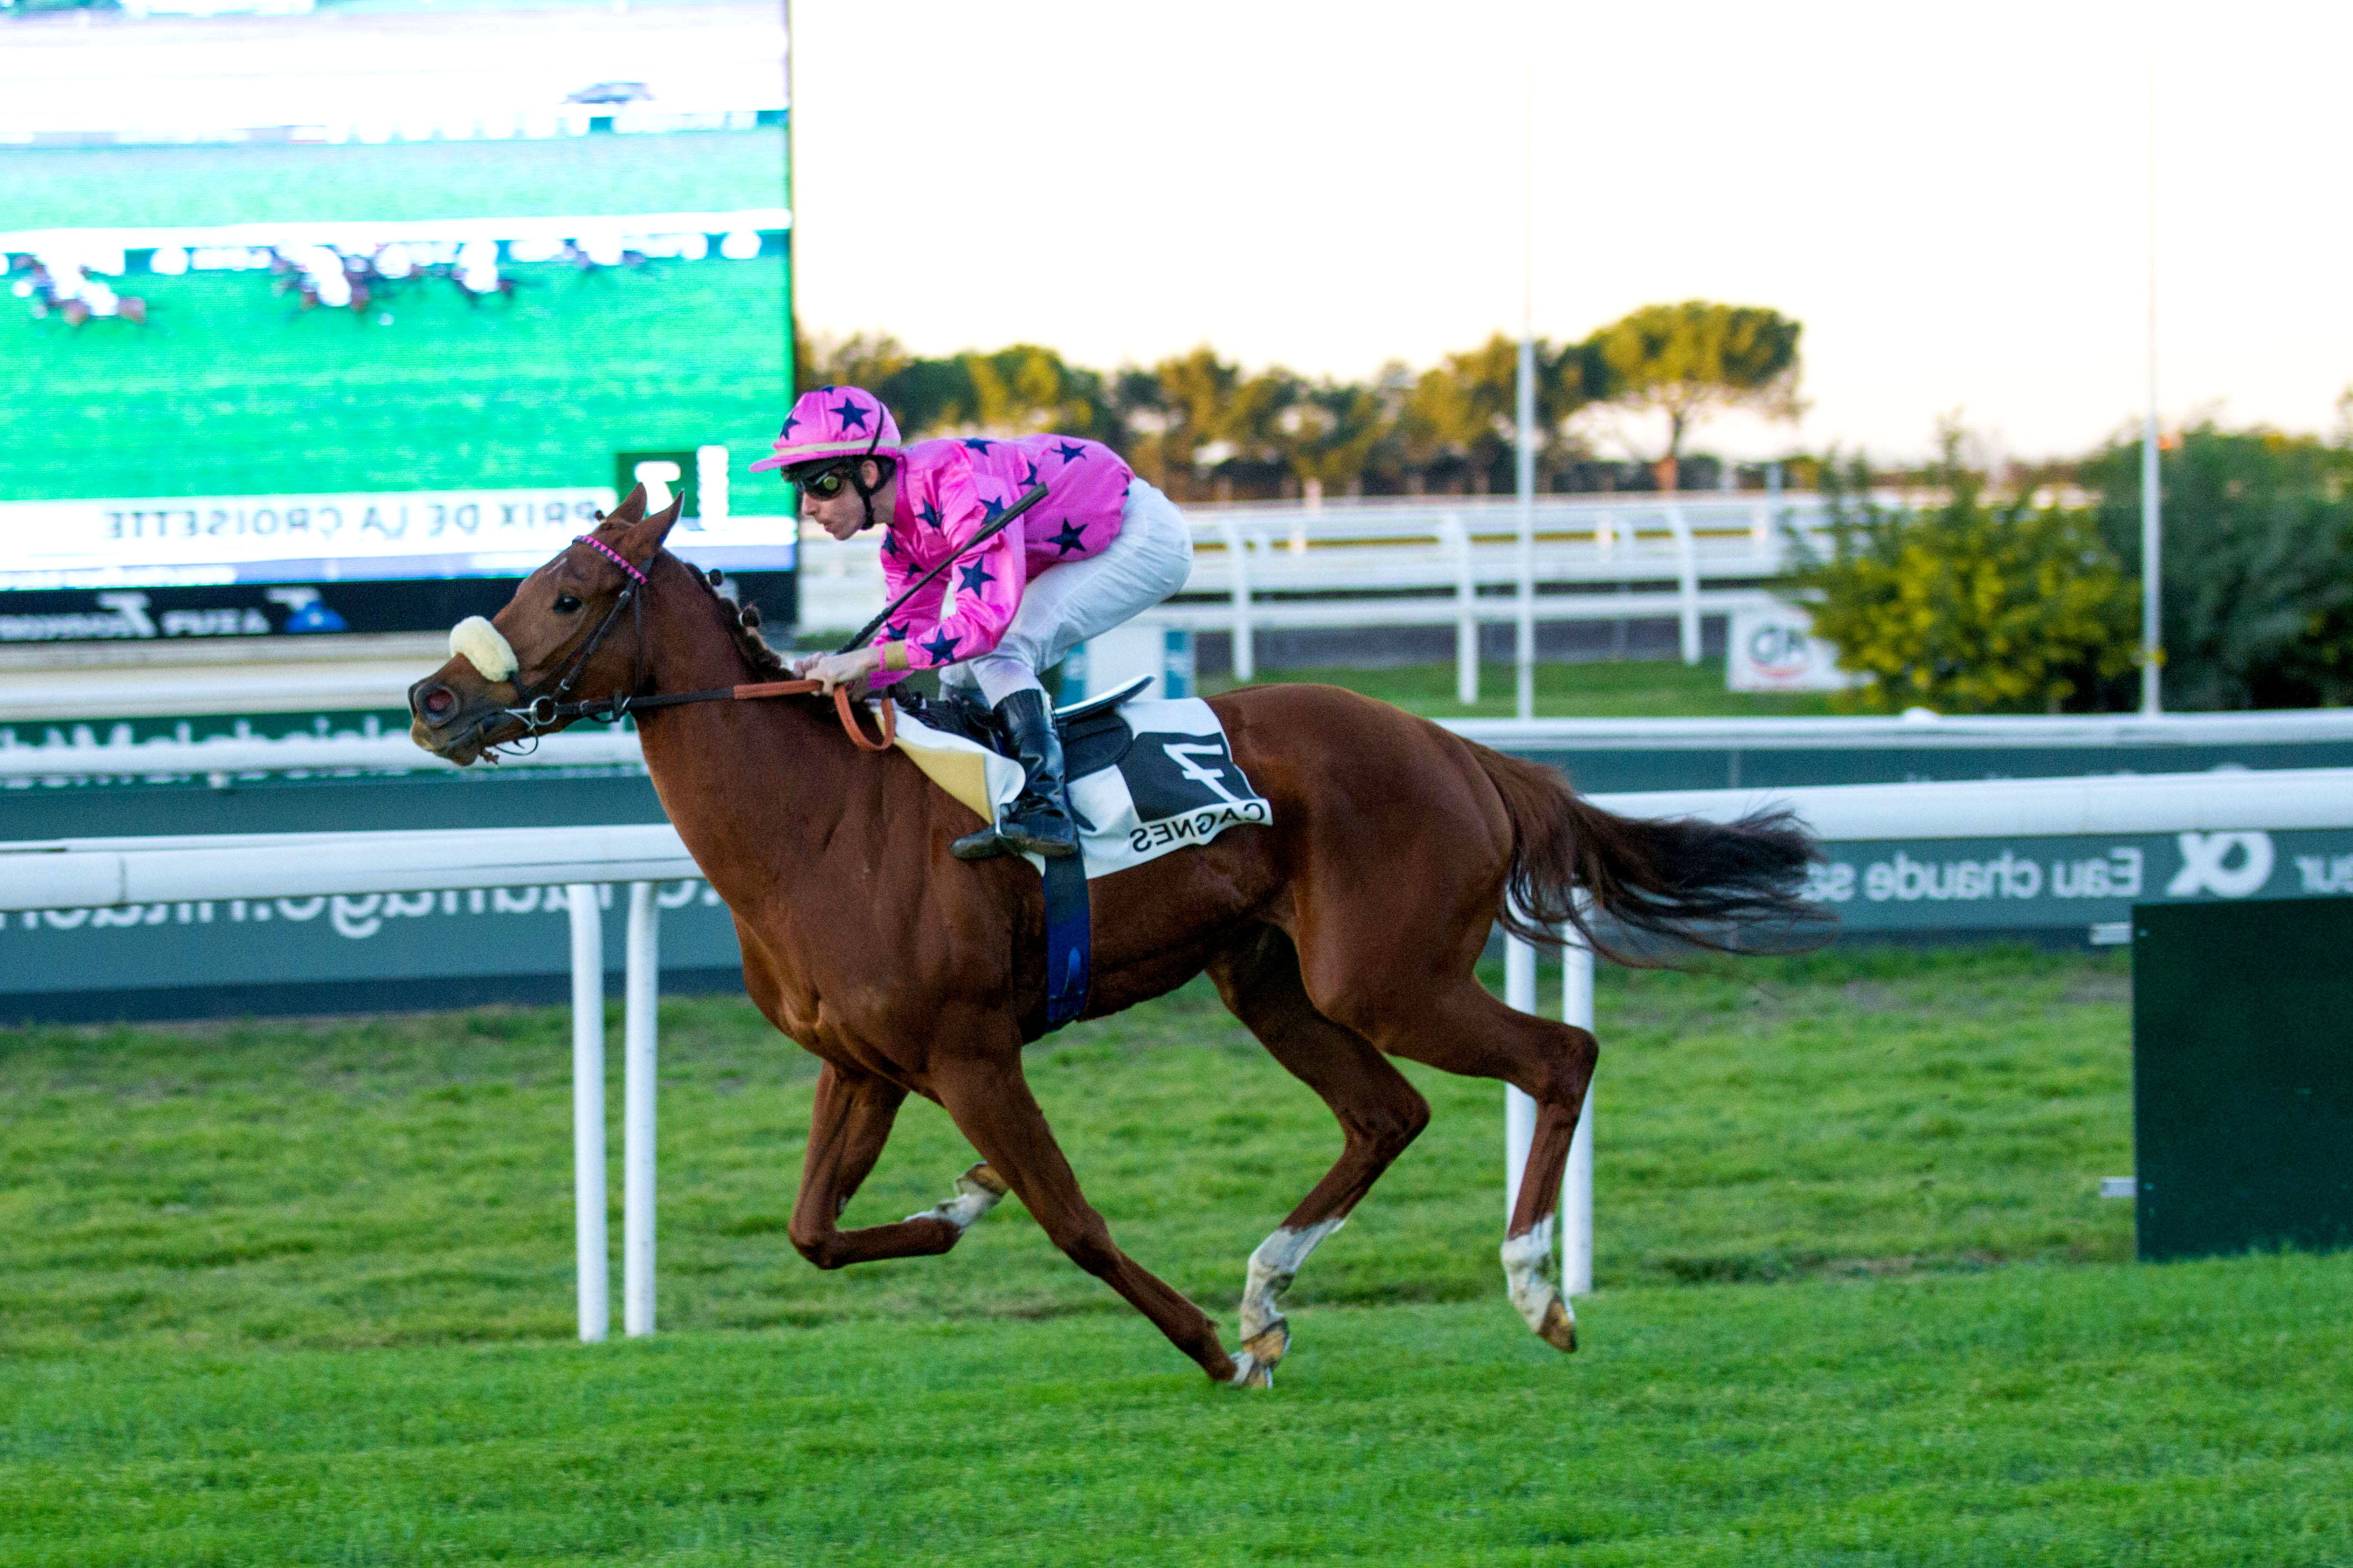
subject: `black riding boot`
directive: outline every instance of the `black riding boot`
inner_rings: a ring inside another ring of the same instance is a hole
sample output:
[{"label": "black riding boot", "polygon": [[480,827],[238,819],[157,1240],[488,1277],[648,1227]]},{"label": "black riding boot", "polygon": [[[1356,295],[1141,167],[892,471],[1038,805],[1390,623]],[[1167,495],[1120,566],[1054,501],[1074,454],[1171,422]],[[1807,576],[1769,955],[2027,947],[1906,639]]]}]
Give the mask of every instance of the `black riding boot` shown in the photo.
[{"label": "black riding boot", "polygon": [[995,710],[998,725],[1025,772],[1025,786],[1018,797],[999,813],[997,822],[955,841],[951,850],[959,859],[975,860],[1014,852],[1034,853],[1049,858],[1066,858],[1079,853],[1078,836],[1066,804],[1063,751],[1042,690],[1029,689],[1007,697]]}]

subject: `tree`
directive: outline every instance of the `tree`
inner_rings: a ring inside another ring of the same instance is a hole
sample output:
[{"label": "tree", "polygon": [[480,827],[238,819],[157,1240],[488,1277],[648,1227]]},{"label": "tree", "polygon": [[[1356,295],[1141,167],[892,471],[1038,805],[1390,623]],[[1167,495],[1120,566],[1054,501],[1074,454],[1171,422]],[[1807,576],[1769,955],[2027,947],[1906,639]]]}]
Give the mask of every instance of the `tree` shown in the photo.
[{"label": "tree", "polygon": [[1815,631],[1838,645],[1841,667],[1868,678],[1837,700],[1841,706],[1888,712],[1916,705],[1948,712],[2052,712],[2095,708],[2114,695],[2116,679],[2133,668],[2138,588],[2103,542],[2092,514],[2052,508],[2035,510],[2024,498],[1997,508],[1981,499],[1981,477],[1960,466],[1958,431],[1946,430],[1943,459],[1926,477],[1947,492],[1942,505],[1916,511],[1853,505],[1845,495],[1866,489],[1869,476],[1857,466],[1844,486],[1831,484],[1833,552],[1828,559],[1812,556],[1800,534],[1791,533],[1801,564],[1788,581],[1810,603]]},{"label": "tree", "polygon": [[1772,418],[1793,418],[1798,412],[1799,323],[1768,309],[1692,300],[1679,304],[1646,306],[1599,331],[1587,341],[1588,374],[1599,382],[1602,399],[1628,409],[1664,414],[1667,424],[1666,449],[1656,461],[1662,488],[1674,489],[1685,437],[1701,420],[1727,407],[1746,407]]},{"label": "tree", "polygon": [[[2164,688],[2167,707],[2210,710],[2296,707],[2353,703],[2353,448],[2266,429],[2223,431],[2208,422],[2185,431],[2160,453]],[[2098,496],[2099,524],[2110,546],[2130,570],[2141,566],[2139,441],[2123,438],[2083,464],[2081,480]]]}]

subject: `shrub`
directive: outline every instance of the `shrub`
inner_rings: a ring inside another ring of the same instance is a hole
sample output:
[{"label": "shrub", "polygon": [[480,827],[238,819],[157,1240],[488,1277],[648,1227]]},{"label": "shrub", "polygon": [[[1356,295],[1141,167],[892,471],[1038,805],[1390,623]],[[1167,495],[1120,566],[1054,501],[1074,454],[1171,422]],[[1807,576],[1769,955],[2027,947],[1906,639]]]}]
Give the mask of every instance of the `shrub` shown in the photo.
[{"label": "shrub", "polygon": [[1849,499],[1862,492],[1867,476],[1858,464],[1845,483],[1831,485],[1833,550],[1827,558],[1811,554],[1801,539],[1789,586],[1810,605],[1816,632],[1839,646],[1841,667],[1868,679],[1834,700],[1851,710],[1894,711],[1916,705],[1950,712],[2052,712],[2097,709],[2116,700],[2116,679],[2134,668],[2138,594],[2087,512],[2034,509],[2023,499],[2002,507],[1985,502],[1979,478],[1958,464],[1957,436],[1947,433],[1944,460],[1926,476],[1948,495],[1942,504],[1926,510],[1892,510]]},{"label": "shrub", "polygon": [[[2353,449],[2269,430],[2223,431],[2207,424],[2188,430],[2161,458],[2163,689],[2167,708],[2197,710],[2297,707],[2353,703]],[[2084,464],[2082,480],[2097,495],[2101,531],[2127,570],[2138,571],[2141,552],[2139,444],[2119,440]]]}]

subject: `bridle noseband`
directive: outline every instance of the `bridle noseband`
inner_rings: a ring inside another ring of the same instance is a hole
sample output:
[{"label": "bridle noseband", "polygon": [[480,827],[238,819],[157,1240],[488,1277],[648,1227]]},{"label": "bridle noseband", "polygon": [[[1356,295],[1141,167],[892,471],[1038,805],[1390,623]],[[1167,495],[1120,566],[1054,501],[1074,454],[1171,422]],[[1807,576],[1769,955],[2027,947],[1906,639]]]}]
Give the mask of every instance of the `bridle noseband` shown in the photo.
[{"label": "bridle noseband", "polygon": [[[562,721],[588,717],[612,723],[638,710],[719,700],[743,700],[809,694],[822,689],[822,683],[808,679],[760,682],[674,693],[643,694],[646,680],[644,605],[651,586],[648,572],[661,550],[658,545],[643,570],[595,537],[582,534],[573,541],[596,551],[622,571],[628,582],[594,630],[564,666],[551,689],[537,690],[515,679],[518,704],[501,711],[525,724],[525,733],[499,746],[537,741]],[[603,699],[575,700],[571,694],[586,667],[626,611],[631,611],[636,637],[630,688]],[[894,705],[888,696],[881,698],[879,742],[870,742],[856,719],[847,686],[834,688],[836,710],[849,737],[861,750],[886,751],[895,740]]]}]

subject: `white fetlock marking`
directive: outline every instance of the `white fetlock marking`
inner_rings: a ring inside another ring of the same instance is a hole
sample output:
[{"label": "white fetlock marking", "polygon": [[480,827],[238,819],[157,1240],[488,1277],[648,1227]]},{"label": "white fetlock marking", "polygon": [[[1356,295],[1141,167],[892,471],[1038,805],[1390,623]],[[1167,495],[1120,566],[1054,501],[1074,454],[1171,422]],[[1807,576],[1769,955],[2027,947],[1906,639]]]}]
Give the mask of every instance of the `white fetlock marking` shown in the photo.
[{"label": "white fetlock marking", "polygon": [[955,1225],[960,1234],[969,1228],[1000,1202],[1005,1194],[989,1188],[965,1173],[955,1181],[956,1196],[921,1213],[906,1216],[909,1221],[928,1218],[944,1219]]},{"label": "white fetlock marking", "polygon": [[1293,1282],[1298,1269],[1321,1241],[1345,1225],[1345,1217],[1335,1217],[1303,1228],[1281,1227],[1265,1238],[1249,1258],[1245,1290],[1240,1311],[1240,1335],[1245,1342],[1255,1338],[1269,1327],[1284,1320],[1276,1298]]},{"label": "white fetlock marking", "polygon": [[1510,1300],[1533,1331],[1541,1332],[1553,1302],[1562,1300],[1548,1275],[1555,1221],[1549,1215],[1523,1236],[1505,1239],[1500,1249]]},{"label": "white fetlock marking", "polygon": [[487,681],[498,682],[507,680],[518,668],[518,660],[509,642],[490,620],[478,616],[464,618],[452,628],[448,640],[451,655],[465,658]]}]

